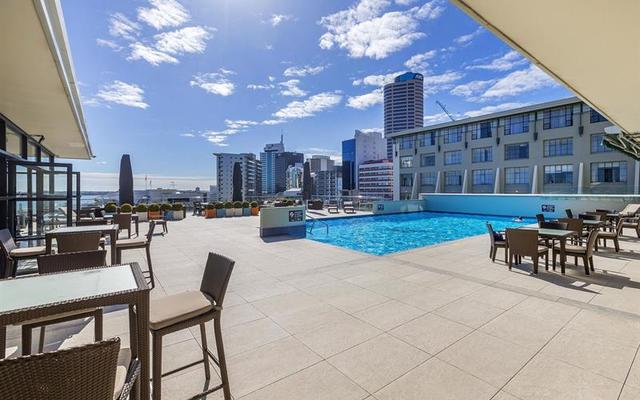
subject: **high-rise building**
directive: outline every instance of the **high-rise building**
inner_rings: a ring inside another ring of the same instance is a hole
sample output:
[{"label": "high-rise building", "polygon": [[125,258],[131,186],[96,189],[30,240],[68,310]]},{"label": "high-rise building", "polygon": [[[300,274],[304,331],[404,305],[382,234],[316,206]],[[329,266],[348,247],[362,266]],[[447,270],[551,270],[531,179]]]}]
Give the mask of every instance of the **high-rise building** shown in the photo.
[{"label": "high-rise building", "polygon": [[276,153],[275,160],[275,168],[274,179],[275,193],[279,193],[284,191],[287,189],[286,184],[286,173],[287,169],[291,166],[304,163],[304,154],[296,152],[282,152]]},{"label": "high-rise building", "polygon": [[239,163],[241,168],[242,182],[242,191],[243,199],[247,200],[257,198],[262,192],[261,188],[262,178],[261,162],[256,157],[254,153],[242,153],[238,154],[230,153],[214,153],[216,160],[216,172],[218,191],[218,197],[220,201],[231,201],[233,197],[233,170],[235,163]]},{"label": "high-rise building", "polygon": [[342,142],[342,178],[343,190],[348,191],[358,189],[358,169],[359,165],[367,161],[385,159],[386,157],[386,141],[380,132],[364,132],[356,129],[353,139],[346,140]]},{"label": "high-rise building", "polygon": [[315,172],[312,177],[313,179],[313,184],[312,191],[313,195],[321,198],[327,200],[331,198],[336,198],[340,192],[339,177],[339,169],[334,167],[333,169]]},{"label": "high-rise building", "polygon": [[349,139],[342,141],[342,189],[347,192],[350,191],[355,190],[356,186],[355,170],[356,160],[356,139]]},{"label": "high-rise building", "polygon": [[288,167],[286,171],[286,190],[293,189],[302,189],[303,171],[303,164],[297,162],[296,164]]},{"label": "high-rise building", "polygon": [[313,173],[320,171],[324,171],[328,170],[333,169],[335,164],[334,160],[331,160],[329,156],[323,155],[312,155],[310,159],[308,159],[310,166],[310,172]]},{"label": "high-rise building", "polygon": [[262,180],[261,184],[262,188],[262,193],[267,194],[272,194],[277,193],[276,188],[276,158],[277,154],[283,153],[285,149],[283,141],[283,137],[281,134],[281,139],[279,143],[266,144],[263,152],[260,153],[260,161],[262,165]]},{"label": "high-rise building", "polygon": [[359,177],[359,187],[358,194],[365,197],[391,199],[393,198],[393,162],[389,159],[367,161],[360,164],[358,173]]},{"label": "high-rise building", "polygon": [[387,140],[387,152],[386,156],[389,160],[393,158],[392,147],[392,141],[389,135],[400,131],[422,127],[424,123],[424,106],[423,91],[424,93],[423,74],[408,72],[395,77],[394,82],[384,85],[384,136]]}]

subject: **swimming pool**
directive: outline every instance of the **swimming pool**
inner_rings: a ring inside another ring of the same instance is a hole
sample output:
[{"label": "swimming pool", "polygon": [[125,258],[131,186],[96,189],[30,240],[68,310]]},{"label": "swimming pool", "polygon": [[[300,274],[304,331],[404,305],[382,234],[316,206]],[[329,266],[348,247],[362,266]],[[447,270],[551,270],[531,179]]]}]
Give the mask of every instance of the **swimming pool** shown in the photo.
[{"label": "swimming pool", "polygon": [[485,222],[490,222],[496,230],[503,230],[508,227],[516,227],[534,223],[534,220],[526,219],[521,222],[514,222],[514,217],[506,217],[479,215],[423,212],[412,213],[329,219],[322,220],[329,225],[328,233],[323,223],[317,221],[311,234],[312,221],[307,222],[307,239],[313,240],[376,255],[383,255],[487,233]]}]

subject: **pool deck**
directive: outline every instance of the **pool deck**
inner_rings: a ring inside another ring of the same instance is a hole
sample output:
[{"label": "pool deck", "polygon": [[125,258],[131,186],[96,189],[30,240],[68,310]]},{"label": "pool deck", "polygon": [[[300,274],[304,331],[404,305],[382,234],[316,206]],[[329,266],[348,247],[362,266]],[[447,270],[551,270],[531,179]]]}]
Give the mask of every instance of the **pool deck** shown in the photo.
[{"label": "pool deck", "polygon": [[[151,297],[198,288],[208,251],[219,252],[237,261],[222,315],[232,394],[235,399],[321,400],[354,399],[379,400],[467,399],[471,400],[616,399],[640,399],[640,239],[626,235],[621,242],[621,253],[602,248],[595,256],[596,273],[589,277],[569,263],[566,276],[542,269],[537,276],[531,275],[528,261],[509,272],[503,261],[491,262],[488,257],[488,237],[480,236],[384,256],[374,256],[309,240],[259,239],[257,217],[210,219],[192,217],[169,224],[169,235],[153,238],[152,255],[158,284]],[[201,356],[198,329],[168,335],[163,351],[165,371]],[[201,390],[205,384],[202,366],[195,366],[163,380],[163,399],[185,399]],[[70,323],[47,329],[48,350],[92,341],[92,323]],[[127,311],[121,310],[105,314],[105,337],[119,335],[128,343]],[[143,251],[125,251],[125,260],[145,264]],[[9,346],[18,352],[19,330],[11,329]],[[221,393],[206,398],[222,399]],[[210,385],[220,383],[215,376]]]}]

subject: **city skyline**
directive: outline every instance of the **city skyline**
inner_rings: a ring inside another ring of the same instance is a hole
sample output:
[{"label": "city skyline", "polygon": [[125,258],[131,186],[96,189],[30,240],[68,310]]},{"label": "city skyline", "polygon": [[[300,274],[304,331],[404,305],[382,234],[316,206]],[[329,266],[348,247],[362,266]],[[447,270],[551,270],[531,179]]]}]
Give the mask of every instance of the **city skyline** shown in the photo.
[{"label": "city skyline", "polygon": [[[434,102],[440,99],[457,118],[567,97],[569,93],[451,4],[443,1],[371,0],[305,4],[293,1],[273,3],[248,2],[241,7],[227,0],[213,6],[202,0],[160,0],[102,3],[61,1],[90,135],[97,158],[73,163],[82,173],[85,190],[107,189],[117,177],[117,163],[123,153],[131,154],[136,183],[147,174],[157,186],[167,187],[174,181],[177,188],[207,187],[215,182],[214,152],[259,153],[265,144],[277,142],[283,132],[290,151],[329,155],[339,160],[341,141],[349,137],[355,129],[383,129],[382,86],[399,73],[411,70],[425,75],[425,126],[447,118]],[[404,26],[389,33],[383,26]]]}]

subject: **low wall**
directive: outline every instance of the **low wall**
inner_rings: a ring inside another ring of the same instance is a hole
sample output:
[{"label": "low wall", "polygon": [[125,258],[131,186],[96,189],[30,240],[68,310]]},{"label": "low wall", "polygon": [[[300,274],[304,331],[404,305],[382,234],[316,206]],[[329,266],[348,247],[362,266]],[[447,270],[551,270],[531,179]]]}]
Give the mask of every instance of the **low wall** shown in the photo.
[{"label": "low wall", "polygon": [[421,198],[425,201],[426,211],[463,213],[492,215],[533,217],[537,214],[541,213],[548,217],[560,218],[566,216],[565,209],[571,209],[575,215],[581,212],[602,209],[622,210],[628,203],[640,203],[640,196],[636,195],[559,195],[503,194],[421,194]]},{"label": "low wall", "polygon": [[374,201],[373,203],[372,212],[375,214],[385,214],[400,213],[413,212],[426,211],[425,204],[425,200],[403,200],[395,201],[389,200],[387,201]]},{"label": "low wall", "polygon": [[306,215],[304,206],[293,206],[291,207],[269,207],[261,208],[260,213],[260,237],[278,236],[285,235],[297,237],[306,237]]}]

